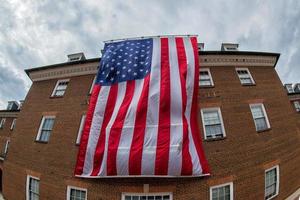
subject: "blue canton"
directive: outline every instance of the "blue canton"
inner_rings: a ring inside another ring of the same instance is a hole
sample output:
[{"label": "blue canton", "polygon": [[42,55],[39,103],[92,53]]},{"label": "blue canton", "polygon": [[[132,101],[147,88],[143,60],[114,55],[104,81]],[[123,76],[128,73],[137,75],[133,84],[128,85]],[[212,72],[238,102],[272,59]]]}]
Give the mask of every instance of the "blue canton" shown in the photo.
[{"label": "blue canton", "polygon": [[152,56],[153,43],[153,39],[141,39],[137,40],[128,40],[119,42],[107,43],[105,44],[103,56],[100,62],[100,67],[98,72],[97,81],[100,85],[111,85],[117,83],[131,80],[142,79],[148,74],[150,73]]}]

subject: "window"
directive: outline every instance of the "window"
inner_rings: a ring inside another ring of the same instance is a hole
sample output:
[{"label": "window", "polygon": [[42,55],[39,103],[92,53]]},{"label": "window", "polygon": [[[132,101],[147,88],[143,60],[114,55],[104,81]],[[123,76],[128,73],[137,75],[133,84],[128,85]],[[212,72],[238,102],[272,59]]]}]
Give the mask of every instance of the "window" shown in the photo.
[{"label": "window", "polygon": [[211,187],[210,188],[210,200],[233,200],[233,183],[231,182],[229,183],[228,183]]},{"label": "window", "polygon": [[122,194],[122,200],[172,200],[172,194],[168,193],[156,193],[158,194],[144,193],[130,194],[124,193],[126,194]]},{"label": "window", "polygon": [[70,186],[68,186],[67,189],[67,200],[86,200],[87,198],[87,189]]},{"label": "window", "polygon": [[4,150],[4,155],[6,155],[7,154],[10,141],[8,140],[7,139]]},{"label": "window", "polygon": [[49,140],[50,135],[52,131],[53,125],[54,124],[55,116],[44,116],[42,119],[39,130],[36,140],[42,142],[48,142]]},{"label": "window", "polygon": [[86,119],[86,115],[82,115],[80,123],[80,127],[79,128],[77,137],[76,142],[76,144],[80,144],[81,137],[84,125],[85,119]]},{"label": "window", "polygon": [[69,79],[64,79],[66,80],[58,80],[51,96],[54,97],[58,97],[63,96],[67,88],[68,82],[69,84]]},{"label": "window", "polygon": [[248,69],[246,68],[237,68],[236,71],[240,80],[241,84],[244,85],[251,85],[255,84],[255,83]]},{"label": "window", "polygon": [[10,130],[13,130],[15,126],[16,122],[16,118],[15,120],[14,118],[11,124]]},{"label": "window", "polygon": [[293,90],[292,84],[286,84],[285,86],[289,94],[290,93],[294,93],[294,88]]},{"label": "window", "polygon": [[204,108],[206,109],[201,109],[201,114],[203,125],[205,139],[223,138],[223,137],[227,136],[225,134],[224,124],[223,126],[223,121],[220,108]]},{"label": "window", "polygon": [[279,167],[278,165],[276,166],[271,168],[265,171],[265,199],[267,200],[271,199],[276,196],[278,195],[279,191]]},{"label": "window", "polygon": [[211,74],[209,69],[200,69],[200,72],[199,85],[205,87],[213,86],[214,85]]},{"label": "window", "polygon": [[270,128],[270,124],[268,120],[266,112],[263,104],[251,104],[250,107],[255,124],[256,128],[256,131],[261,131],[266,130]]},{"label": "window", "polygon": [[92,83],[89,93],[90,94],[91,94],[96,81],[97,76],[95,76]]},{"label": "window", "polygon": [[300,112],[300,101],[294,101],[293,104],[294,102],[294,106],[297,112]]},{"label": "window", "polygon": [[0,128],[3,128],[6,120],[6,118],[2,118],[0,122]]},{"label": "window", "polygon": [[28,175],[27,177],[26,192],[27,190],[26,195],[26,200],[39,200],[39,178],[33,177]]}]

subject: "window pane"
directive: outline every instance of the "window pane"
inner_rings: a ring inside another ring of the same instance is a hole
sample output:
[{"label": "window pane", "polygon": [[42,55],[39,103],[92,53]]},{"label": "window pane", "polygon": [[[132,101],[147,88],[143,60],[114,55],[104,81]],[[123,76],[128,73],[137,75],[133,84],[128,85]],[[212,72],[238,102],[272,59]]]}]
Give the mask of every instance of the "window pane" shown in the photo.
[{"label": "window pane", "polygon": [[206,135],[208,138],[213,137],[223,137],[223,133],[222,129],[221,124],[217,124],[219,125],[212,125],[206,126],[205,125]]},{"label": "window pane", "polygon": [[227,186],[224,186],[212,189],[212,199],[215,200],[230,200],[230,185],[225,185]]},{"label": "window pane", "polygon": [[125,200],[131,200],[131,196],[125,196]]},{"label": "window pane", "polygon": [[220,120],[219,116],[218,111],[207,111],[203,112],[204,117],[204,121],[205,125],[207,125],[220,124]]},{"label": "window pane", "polygon": [[132,196],[132,200],[139,200],[139,197],[137,196]]},{"label": "window pane", "polygon": [[263,117],[264,118],[255,119],[256,130],[259,130],[257,131],[262,130],[266,130],[268,128],[267,123],[265,118]]},{"label": "window pane", "polygon": [[256,120],[256,118],[264,117],[264,115],[263,110],[261,105],[256,105],[258,106],[251,106],[251,111],[253,115],[253,116]]}]

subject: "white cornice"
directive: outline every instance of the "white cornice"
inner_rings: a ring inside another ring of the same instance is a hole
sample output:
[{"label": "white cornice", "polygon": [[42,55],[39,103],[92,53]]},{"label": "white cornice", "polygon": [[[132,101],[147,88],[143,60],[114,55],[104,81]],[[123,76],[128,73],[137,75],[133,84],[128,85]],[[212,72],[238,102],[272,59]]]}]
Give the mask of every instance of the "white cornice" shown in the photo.
[{"label": "white cornice", "polygon": [[[231,66],[235,67],[258,66],[268,66],[273,67],[275,64],[277,59],[276,56],[266,56],[244,55],[200,55],[200,66],[203,67]],[[40,69],[35,71],[29,72],[29,76],[32,81],[39,81],[53,79],[84,75],[93,74],[97,74],[97,68],[100,62],[93,62],[95,63],[76,64],[67,66],[63,65],[59,67]]]},{"label": "white cornice", "polygon": [[18,116],[19,112],[0,112],[0,118],[16,118]]},{"label": "white cornice", "polygon": [[275,64],[277,59],[276,56],[265,56],[245,55],[200,55],[200,66],[203,67],[224,66],[242,67],[257,66],[268,66],[273,67]]},{"label": "white cornice", "polygon": [[39,81],[52,79],[63,78],[68,77],[85,75],[92,74],[96,74],[97,72],[97,68],[100,62],[96,62],[94,63],[78,64],[74,65],[57,67],[49,68],[44,70],[40,70],[29,72],[29,76],[32,81]]}]

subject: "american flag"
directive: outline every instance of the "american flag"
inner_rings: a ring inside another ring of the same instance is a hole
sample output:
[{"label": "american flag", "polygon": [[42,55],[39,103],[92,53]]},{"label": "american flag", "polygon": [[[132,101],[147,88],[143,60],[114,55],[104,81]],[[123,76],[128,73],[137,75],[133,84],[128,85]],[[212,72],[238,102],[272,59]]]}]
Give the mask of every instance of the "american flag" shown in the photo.
[{"label": "american flag", "polygon": [[198,76],[199,70],[197,41],[196,37],[173,37],[168,37],[128,40],[117,42],[106,43],[95,85],[91,97],[85,124],[82,135],[75,171],[75,176],[84,177],[136,176],[201,176],[210,174],[202,147],[200,134],[197,121],[198,113],[197,99],[198,87]]}]

